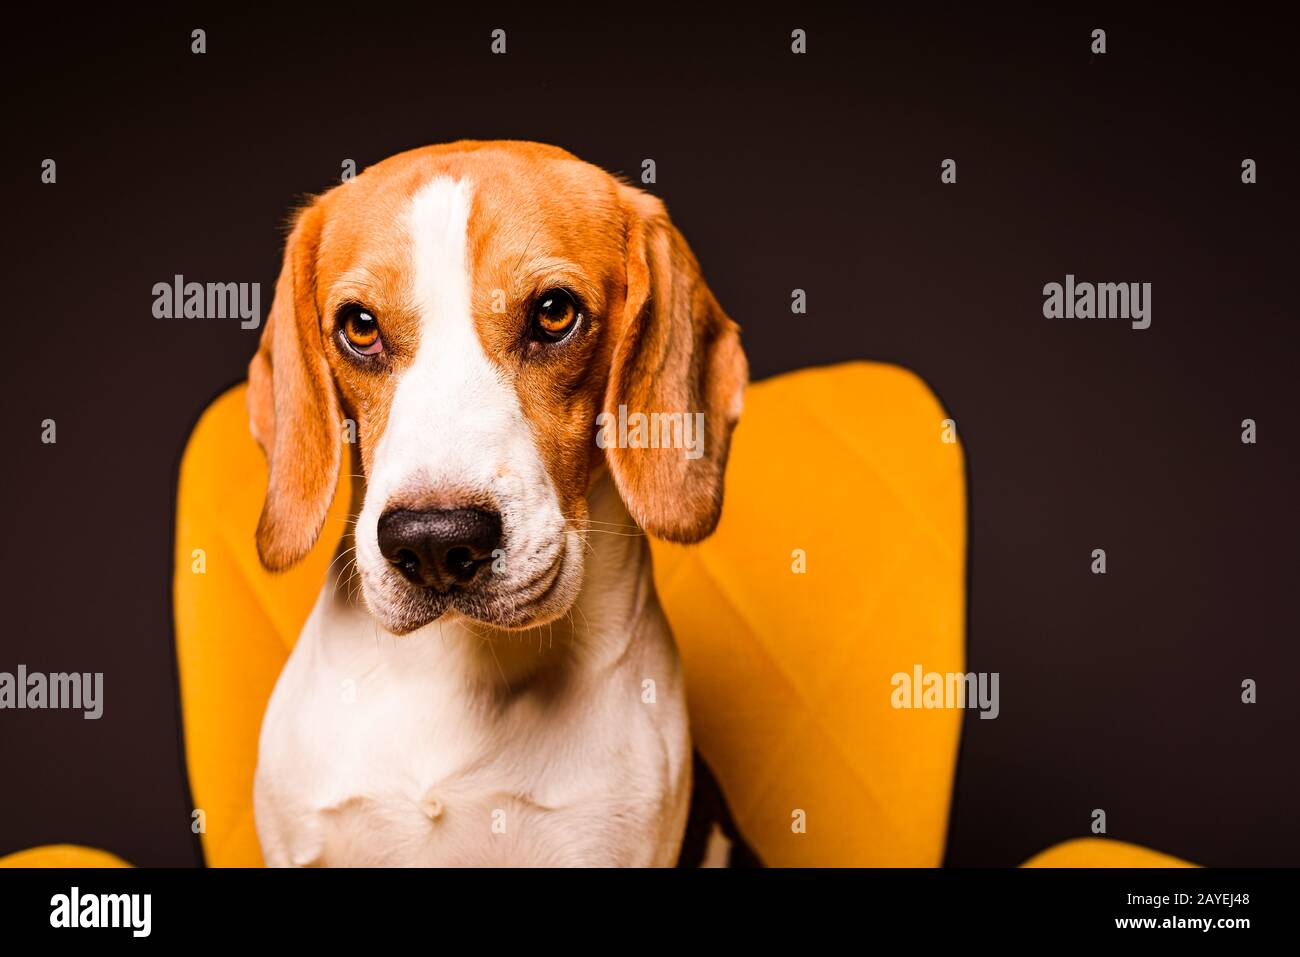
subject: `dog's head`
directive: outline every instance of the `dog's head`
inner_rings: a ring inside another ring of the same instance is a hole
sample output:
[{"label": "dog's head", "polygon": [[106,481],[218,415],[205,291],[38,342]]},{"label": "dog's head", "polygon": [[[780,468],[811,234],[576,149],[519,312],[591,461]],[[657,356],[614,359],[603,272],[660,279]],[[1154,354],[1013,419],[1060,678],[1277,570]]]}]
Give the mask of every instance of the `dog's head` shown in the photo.
[{"label": "dog's head", "polygon": [[[450,611],[508,629],[540,625],[568,611],[582,584],[586,494],[599,469],[607,467],[632,517],[652,535],[685,543],[708,536],[720,517],[724,466],[748,373],[737,330],[702,280],[695,258],[657,199],[556,148],[524,143],[459,143],[397,155],[318,198],[299,213],[288,240],[270,314],[248,376],[251,429],[269,459],[269,485],[257,533],[259,555],[268,569],[286,569],[311,550],[353,447],[365,481],[364,503],[355,527],[356,565],[366,606],[392,633],[405,634]],[[645,442],[646,429],[634,429],[630,441],[596,441],[602,426],[616,422],[621,417],[680,414],[704,425],[696,450]]]}]

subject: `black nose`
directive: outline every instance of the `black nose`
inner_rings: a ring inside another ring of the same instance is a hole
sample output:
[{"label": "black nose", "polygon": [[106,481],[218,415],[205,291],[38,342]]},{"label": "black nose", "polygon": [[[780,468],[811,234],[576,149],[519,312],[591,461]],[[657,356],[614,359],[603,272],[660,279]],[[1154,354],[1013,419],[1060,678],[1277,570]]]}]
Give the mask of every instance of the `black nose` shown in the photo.
[{"label": "black nose", "polygon": [[499,513],[475,508],[433,510],[394,510],[383,514],[378,521],[378,542],[381,554],[412,583],[444,592],[453,588],[471,585],[493,558],[493,551],[501,547],[502,531]]}]

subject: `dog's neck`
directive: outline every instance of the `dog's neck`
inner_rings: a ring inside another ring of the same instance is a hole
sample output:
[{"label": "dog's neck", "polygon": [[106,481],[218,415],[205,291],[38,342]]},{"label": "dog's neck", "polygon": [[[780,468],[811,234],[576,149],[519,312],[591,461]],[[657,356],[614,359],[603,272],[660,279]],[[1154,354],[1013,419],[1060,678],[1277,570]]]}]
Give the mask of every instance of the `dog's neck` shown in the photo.
[{"label": "dog's neck", "polygon": [[[407,667],[459,672],[471,684],[494,696],[513,694],[543,678],[561,679],[565,671],[575,667],[598,668],[619,659],[634,639],[647,602],[655,602],[648,540],[630,516],[607,471],[602,470],[587,494],[588,520],[576,527],[585,555],[582,589],[567,615],[531,629],[509,631],[450,614],[404,636],[395,636],[383,629],[365,607],[353,563],[344,557],[353,555],[354,543],[351,528],[341,542],[325,588],[329,592],[323,607],[322,636],[329,643],[357,641],[379,642]],[[358,479],[353,488],[353,515],[358,514],[365,489]]]}]

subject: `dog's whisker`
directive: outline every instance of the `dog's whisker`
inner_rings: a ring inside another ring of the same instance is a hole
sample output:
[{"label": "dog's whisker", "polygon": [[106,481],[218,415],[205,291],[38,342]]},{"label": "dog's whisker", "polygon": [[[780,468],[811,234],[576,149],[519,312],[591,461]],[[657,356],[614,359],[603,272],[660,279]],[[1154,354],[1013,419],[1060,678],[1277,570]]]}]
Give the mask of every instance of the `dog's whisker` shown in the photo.
[{"label": "dog's whisker", "polygon": [[595,549],[582,533],[578,533],[579,540],[586,549],[594,556],[596,555]]},{"label": "dog's whisker", "polygon": [[534,229],[519,258],[515,266],[517,272],[522,265],[528,252],[531,248],[533,242],[541,228],[541,222]]},{"label": "dog's whisker", "polygon": [[613,522],[589,518],[582,518],[564,515],[566,521],[574,524],[601,525],[619,527],[626,527],[641,528],[636,522]]},{"label": "dog's whisker", "polygon": [[589,632],[590,628],[590,625],[584,610],[579,602],[575,602],[570,606],[569,613],[571,617],[575,612],[582,615],[584,619],[584,629]]},{"label": "dog's whisker", "polygon": [[339,559],[343,558],[352,552],[355,552],[355,545],[340,552],[331,562],[329,566],[327,566],[326,573],[327,576]]},{"label": "dog's whisker", "polygon": [[504,684],[506,685],[507,692],[511,692],[512,690],[508,679],[496,653],[494,644],[489,637],[481,634],[469,624],[467,620],[461,623],[484,644],[486,645],[491,655]]},{"label": "dog's whisker", "polygon": [[[333,591],[331,597],[337,598],[338,589],[343,582],[347,582],[351,586],[353,579],[358,576],[354,553],[345,563],[334,583]],[[346,602],[351,603],[351,590],[349,586],[349,593]],[[338,556],[343,558],[346,552]]]}]

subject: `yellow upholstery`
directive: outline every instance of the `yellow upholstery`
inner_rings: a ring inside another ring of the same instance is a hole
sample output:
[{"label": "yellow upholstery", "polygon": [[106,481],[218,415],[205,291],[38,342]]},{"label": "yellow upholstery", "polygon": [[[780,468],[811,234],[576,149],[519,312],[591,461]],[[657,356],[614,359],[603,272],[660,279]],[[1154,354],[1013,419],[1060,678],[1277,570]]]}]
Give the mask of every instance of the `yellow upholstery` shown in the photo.
[{"label": "yellow upholstery", "polygon": [[[894,366],[859,363],[791,374],[751,386],[734,443],[722,523],[713,538],[690,549],[654,543],[656,579],[683,655],[695,741],[721,781],[741,828],[764,860],[771,865],[937,865],[941,861],[961,717],[956,710],[894,710],[890,678],[897,671],[963,671],[965,516],[962,454],[959,445],[941,442],[943,411],[919,378]],[[242,386],[219,398],[200,419],[182,462],[177,513],[175,615],[188,760],[194,802],[204,813],[206,859],[217,867],[261,864],[252,817],[252,782],[261,717],[274,682],[319,590],[346,518],[346,490],[341,487],[320,541],[307,562],[283,576],[266,573],[257,562],[253,536],[267,479],[264,458],[249,434]],[[793,571],[796,548],[806,555],[806,573]]]},{"label": "yellow upholstery", "polygon": [[[945,413],[919,378],[894,366],[858,363],[790,374],[751,386],[733,447],[723,519],[715,535],[697,547],[652,542],[658,588],[682,652],[695,742],[718,777],[743,831],[767,865],[936,866],[942,859],[962,711],[893,708],[893,674],[964,671],[965,489],[961,446],[941,441]],[[182,461],[178,498],[174,604],[187,756],[195,808],[203,811],[205,859],[212,866],[256,866],[262,863],[253,823],[252,784],[260,722],[273,685],[319,590],[346,519],[346,486],[340,487],[319,543],[304,564],[285,574],[267,574],[258,563],[253,539],[266,481],[265,461],[249,435],[243,385],[221,396],[200,418]],[[1121,842],[1086,837],[1058,845],[1025,862],[1027,867],[1186,866],[1185,862]],[[0,857],[0,866],[125,866],[110,854],[64,844]]]},{"label": "yellow upholstery", "polygon": [[[940,673],[963,669],[964,486],[960,447],[940,442],[942,410],[918,378],[890,365],[854,364],[785,376],[750,387],[729,470],[723,521],[714,537],[694,549],[655,544],[656,577],[683,654],[695,740],[722,783],[746,835],[769,864],[936,865],[941,859],[961,715],[953,710],[895,710],[890,706],[891,676],[919,664]],[[266,699],[317,593],[342,529],[347,502],[342,487],[321,540],[308,561],[286,575],[269,575],[258,564],[252,540],[266,479],[264,459],[249,437],[242,386],[221,397],[200,419],[182,463],[177,515],[175,617],[193,800],[205,812],[205,855],[213,866],[261,864],[250,806],[257,737]],[[796,548],[806,555],[806,573],[792,571]]]},{"label": "yellow upholstery", "polygon": [[[793,373],[750,387],[729,466],[723,519],[715,535],[696,547],[654,544],[657,584],[682,653],[696,745],[714,769],[745,835],[769,865],[937,866],[941,862],[960,725],[960,711],[893,709],[891,676],[920,664],[927,671],[964,671],[965,501],[961,447],[941,442],[943,410],[920,379],[898,367],[861,363]],[[796,548],[804,551],[807,571],[795,574]],[[794,829],[796,811],[804,812],[806,833]]]},{"label": "yellow upholstery", "polygon": [[1180,859],[1136,845],[1120,841],[1095,837],[1085,837],[1063,842],[1037,854],[1024,863],[1021,867],[1034,868],[1186,868],[1197,866]]},{"label": "yellow upholstery", "polygon": [[[789,374],[750,387],[729,466],[724,514],[716,534],[697,547],[652,542],[658,588],[682,652],[695,743],[713,768],[745,834],[766,864],[777,866],[933,866],[941,864],[962,712],[954,709],[894,709],[891,679],[895,673],[964,671],[965,489],[961,446],[941,441],[945,414],[924,384],[909,372],[887,365],[858,363]],[[201,416],[182,461],[178,496],[174,606],[188,767],[208,865],[260,866],[252,812],[252,784],[261,719],[271,690],[324,579],[347,515],[346,485],[339,489],[320,541],[305,563],[285,574],[270,575],[258,563],[253,539],[266,482],[266,463],[248,432],[243,385],[224,394]],[[1025,862],[1027,867],[1186,866],[1185,862],[1121,842],[1086,837],[1058,845]],[[108,853],[63,844],[0,857],[0,866],[126,866]]]},{"label": "yellow upholstery", "polygon": [[253,538],[267,482],[266,462],[250,433],[243,384],[225,393],[206,410],[193,432],[181,464],[175,541],[174,614],[188,769],[195,808],[203,812],[201,836],[207,863],[212,866],[262,866],[252,811],[252,789],[261,720],[272,689],[318,593],[346,521],[347,495],[337,494],[318,545],[300,565],[285,573],[271,574],[260,566]]},{"label": "yellow upholstery", "polygon": [[0,857],[0,868],[125,868],[131,866],[114,855],[101,850],[77,845],[63,844],[36,847]]}]

